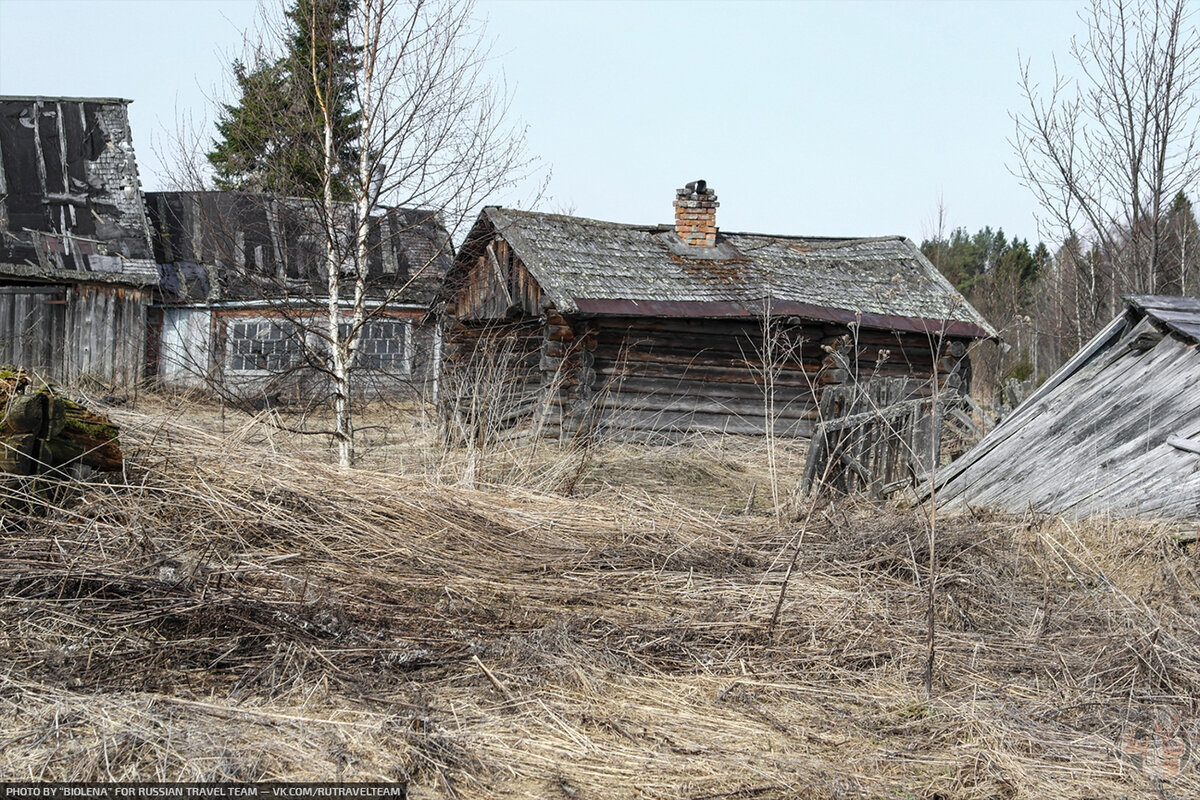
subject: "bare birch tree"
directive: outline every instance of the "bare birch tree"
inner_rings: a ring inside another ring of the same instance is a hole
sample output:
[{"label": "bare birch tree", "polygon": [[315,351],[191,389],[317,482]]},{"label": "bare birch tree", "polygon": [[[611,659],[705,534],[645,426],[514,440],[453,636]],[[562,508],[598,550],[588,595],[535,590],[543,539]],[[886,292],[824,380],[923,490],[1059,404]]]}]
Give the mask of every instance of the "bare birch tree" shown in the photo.
[{"label": "bare birch tree", "polygon": [[1093,0],[1081,17],[1088,28],[1085,37],[1071,40],[1069,70],[1060,72],[1057,61],[1048,87],[1038,83],[1027,60],[1020,70],[1025,109],[1015,115],[1016,173],[1033,192],[1043,210],[1044,235],[1083,257],[1058,262],[1073,274],[1059,276],[1083,339],[1116,312],[1122,293],[1152,293],[1161,289],[1165,270],[1163,249],[1167,213],[1176,194],[1193,186],[1200,172],[1197,148],[1200,125],[1197,91],[1200,74],[1200,42],[1185,0]]},{"label": "bare birch tree", "polygon": [[[298,14],[309,14],[301,28],[312,40],[292,49],[285,90],[313,103],[289,102],[269,83],[270,124],[318,177],[309,195],[292,199],[292,221],[304,220],[320,249],[318,281],[298,282],[283,273],[251,276],[263,286],[263,299],[294,328],[304,367],[325,376],[333,417],[332,434],[339,464],[350,467],[355,457],[353,382],[363,330],[401,296],[407,286],[371,281],[369,259],[380,244],[377,221],[385,206],[418,210],[409,223],[414,229],[430,223],[453,234],[488,196],[524,177],[530,161],[524,157],[524,131],[508,122],[508,95],[504,86],[489,78],[490,54],[469,0],[295,0],[279,18],[296,20]],[[267,24],[265,39],[284,42],[296,29],[279,22]],[[254,45],[256,63],[274,68],[269,40]],[[347,107],[356,116],[353,128],[344,124]],[[347,164],[346,152],[357,153],[354,163]],[[243,106],[257,98],[243,95]],[[431,265],[415,264],[415,273]],[[242,87],[259,85],[243,79]]]},{"label": "bare birch tree", "polygon": [[330,340],[332,352],[336,429],[340,463],[349,464],[353,457],[352,417],[349,404],[349,371],[353,368],[360,334],[371,315],[366,304],[366,282],[371,210],[381,203],[426,209],[440,217],[454,231],[487,196],[510,182],[522,168],[524,136],[507,123],[507,98],[485,74],[489,54],[474,21],[472,0],[357,0],[350,21],[352,41],[358,46],[356,97],[359,114],[358,170],[348,184],[355,208],[353,269],[350,282],[350,320],[342,335],[341,312],[335,302],[343,288],[332,276],[329,283]]}]

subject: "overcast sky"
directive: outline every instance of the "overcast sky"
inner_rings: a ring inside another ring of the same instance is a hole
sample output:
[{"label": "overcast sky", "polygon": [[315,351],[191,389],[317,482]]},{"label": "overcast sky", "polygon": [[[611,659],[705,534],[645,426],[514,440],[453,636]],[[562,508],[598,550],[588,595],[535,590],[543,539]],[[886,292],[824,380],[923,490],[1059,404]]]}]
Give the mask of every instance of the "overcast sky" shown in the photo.
[{"label": "overcast sky", "polygon": [[[674,188],[704,177],[719,196],[718,225],[725,230],[804,235],[903,235],[918,240],[931,234],[940,197],[950,226],[1005,228],[1007,234],[1036,239],[1034,200],[1011,174],[1011,112],[1019,107],[1019,55],[1032,59],[1035,74],[1048,75],[1053,55],[1065,56],[1071,36],[1081,32],[1080,2],[727,2],[529,2],[485,0],[477,8],[494,43],[494,66],[513,90],[513,114],[529,126],[529,150],[553,171],[543,209],[615,221],[650,224],[670,222]],[[253,0],[0,0],[0,93],[12,95],[118,96],[132,99],[131,118],[143,183],[148,190],[163,187],[160,152],[182,114],[212,120],[212,100],[226,90],[228,67],[257,11]],[[528,196],[529,189],[494,201],[513,205]]]}]

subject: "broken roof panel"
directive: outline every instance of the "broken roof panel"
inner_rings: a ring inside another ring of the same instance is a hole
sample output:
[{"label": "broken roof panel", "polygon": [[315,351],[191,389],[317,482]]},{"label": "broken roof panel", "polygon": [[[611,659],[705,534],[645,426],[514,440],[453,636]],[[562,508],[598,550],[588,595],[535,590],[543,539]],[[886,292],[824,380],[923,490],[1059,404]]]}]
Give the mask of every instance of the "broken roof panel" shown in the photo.
[{"label": "broken roof panel", "polygon": [[[172,303],[186,303],[260,299],[295,294],[318,297],[327,290],[323,276],[325,234],[319,210],[311,200],[237,191],[208,191],[200,192],[155,192],[146,194],[165,301]],[[368,293],[375,297],[386,297],[398,303],[429,306],[453,258],[450,237],[436,212],[421,209],[381,208],[372,214],[368,243]],[[353,205],[338,204],[345,217],[346,243],[349,248]]]},{"label": "broken roof panel", "polygon": [[714,317],[756,315],[771,312],[898,330],[941,331],[968,337],[996,337],[996,333],[910,241],[901,237],[846,239],[723,233],[714,247],[687,247],[670,226],[635,226],[560,215],[490,207],[483,212],[492,227],[509,242],[556,308],[565,313],[641,314]]},{"label": "broken roof panel", "polygon": [[1200,298],[1163,296],[1136,295],[1125,298],[1129,305],[1156,319],[1175,332],[1190,339],[1194,342],[1200,342]]},{"label": "broken roof panel", "polygon": [[48,280],[99,281],[149,285],[157,280],[127,114],[126,99],[49,98],[0,96],[0,275]]},{"label": "broken roof panel", "polygon": [[976,446],[944,471],[937,501],[948,508],[988,507],[1015,512],[1033,510],[1077,516],[1104,514],[1200,519],[1200,340],[1200,298],[1127,297],[1128,308]]}]

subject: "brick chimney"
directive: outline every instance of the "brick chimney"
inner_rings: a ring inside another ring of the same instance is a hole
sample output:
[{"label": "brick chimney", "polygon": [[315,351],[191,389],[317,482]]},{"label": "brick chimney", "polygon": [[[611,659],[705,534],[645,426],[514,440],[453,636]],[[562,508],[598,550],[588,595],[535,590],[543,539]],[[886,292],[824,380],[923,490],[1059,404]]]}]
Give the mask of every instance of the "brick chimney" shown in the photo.
[{"label": "brick chimney", "polygon": [[687,246],[712,247],[716,244],[717,228],[715,218],[716,209],[719,205],[714,190],[707,187],[705,180],[699,180],[687,184],[684,188],[677,190],[676,199],[673,204],[675,208],[675,231]]}]

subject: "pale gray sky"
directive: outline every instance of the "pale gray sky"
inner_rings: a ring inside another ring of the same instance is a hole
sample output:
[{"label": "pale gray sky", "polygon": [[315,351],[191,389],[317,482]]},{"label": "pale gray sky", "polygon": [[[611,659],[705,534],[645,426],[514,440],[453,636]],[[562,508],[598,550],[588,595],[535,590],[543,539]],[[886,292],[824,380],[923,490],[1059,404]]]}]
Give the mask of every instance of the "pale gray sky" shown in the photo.
[{"label": "pale gray sky", "polygon": [[[1033,198],[1011,174],[1011,112],[1019,106],[1018,53],[1033,59],[1034,72],[1048,77],[1053,55],[1065,56],[1071,36],[1081,32],[1080,2],[693,2],[588,2],[484,0],[477,9],[494,41],[495,65],[513,90],[513,114],[529,125],[529,148],[554,172],[543,209],[624,222],[668,223],[674,189],[695,178],[706,178],[719,195],[718,225],[727,230],[816,235],[905,235],[918,240],[930,234],[940,196],[950,225],[1003,227],[1008,234],[1036,239]],[[143,182],[149,190],[163,185],[158,154],[180,114],[212,118],[211,98],[224,91],[228,67],[256,13],[253,0],[0,0],[0,93],[132,98],[131,117]],[[494,199],[511,204],[524,194]]]}]

